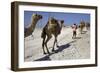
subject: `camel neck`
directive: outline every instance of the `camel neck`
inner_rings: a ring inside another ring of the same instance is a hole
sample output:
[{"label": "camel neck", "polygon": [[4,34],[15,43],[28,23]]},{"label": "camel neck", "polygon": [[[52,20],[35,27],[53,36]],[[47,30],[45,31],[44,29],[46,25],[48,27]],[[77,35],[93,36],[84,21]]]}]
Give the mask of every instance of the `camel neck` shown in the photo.
[{"label": "camel neck", "polygon": [[31,25],[28,29],[33,32],[39,19],[38,19],[34,17],[31,22]]},{"label": "camel neck", "polygon": [[31,23],[31,27],[32,29],[35,28],[36,25],[39,19],[33,18]]}]

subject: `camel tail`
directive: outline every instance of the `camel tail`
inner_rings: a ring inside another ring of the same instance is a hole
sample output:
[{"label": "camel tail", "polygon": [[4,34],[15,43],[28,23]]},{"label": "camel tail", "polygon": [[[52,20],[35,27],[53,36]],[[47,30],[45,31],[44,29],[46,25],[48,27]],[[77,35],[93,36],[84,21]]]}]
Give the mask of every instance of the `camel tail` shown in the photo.
[{"label": "camel tail", "polygon": [[46,36],[46,32],[44,27],[42,31],[41,38],[47,37]]}]

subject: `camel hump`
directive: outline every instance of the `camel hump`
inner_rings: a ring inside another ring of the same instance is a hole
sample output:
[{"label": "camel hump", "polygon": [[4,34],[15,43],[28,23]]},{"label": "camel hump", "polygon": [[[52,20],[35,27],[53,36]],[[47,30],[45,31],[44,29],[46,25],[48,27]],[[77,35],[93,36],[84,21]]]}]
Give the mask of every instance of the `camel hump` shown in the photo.
[{"label": "camel hump", "polygon": [[33,17],[37,14],[32,14],[32,18]]}]

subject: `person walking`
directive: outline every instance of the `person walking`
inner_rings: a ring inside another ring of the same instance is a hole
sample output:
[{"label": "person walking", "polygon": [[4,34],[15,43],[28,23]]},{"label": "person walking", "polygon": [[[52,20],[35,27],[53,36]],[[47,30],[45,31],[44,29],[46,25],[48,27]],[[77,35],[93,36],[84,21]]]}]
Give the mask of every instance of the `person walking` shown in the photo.
[{"label": "person walking", "polygon": [[72,25],[73,34],[72,39],[75,39],[77,34],[77,30],[76,32],[77,28],[77,25],[75,24]]}]

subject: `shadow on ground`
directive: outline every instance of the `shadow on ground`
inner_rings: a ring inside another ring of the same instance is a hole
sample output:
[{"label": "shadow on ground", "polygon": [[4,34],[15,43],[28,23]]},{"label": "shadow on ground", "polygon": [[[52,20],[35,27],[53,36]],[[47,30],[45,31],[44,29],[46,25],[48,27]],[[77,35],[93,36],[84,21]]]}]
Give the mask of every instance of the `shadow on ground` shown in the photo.
[{"label": "shadow on ground", "polygon": [[76,42],[74,41],[76,40],[72,41],[66,44],[59,46],[58,49],[51,53],[44,56],[44,57],[34,60],[35,61],[48,61],[46,60],[50,61],[51,60],[50,57],[51,55],[61,52],[65,49],[66,49],[72,45],[70,44]]},{"label": "shadow on ground", "polygon": [[82,34],[84,34],[88,31],[82,31],[81,35]]},{"label": "shadow on ground", "polygon": [[33,61],[48,61],[46,60],[50,61],[51,60],[49,56],[51,55],[45,55],[45,56],[36,60]]},{"label": "shadow on ground", "polygon": [[76,39],[81,39],[81,37],[75,37],[77,38],[73,38]]}]

